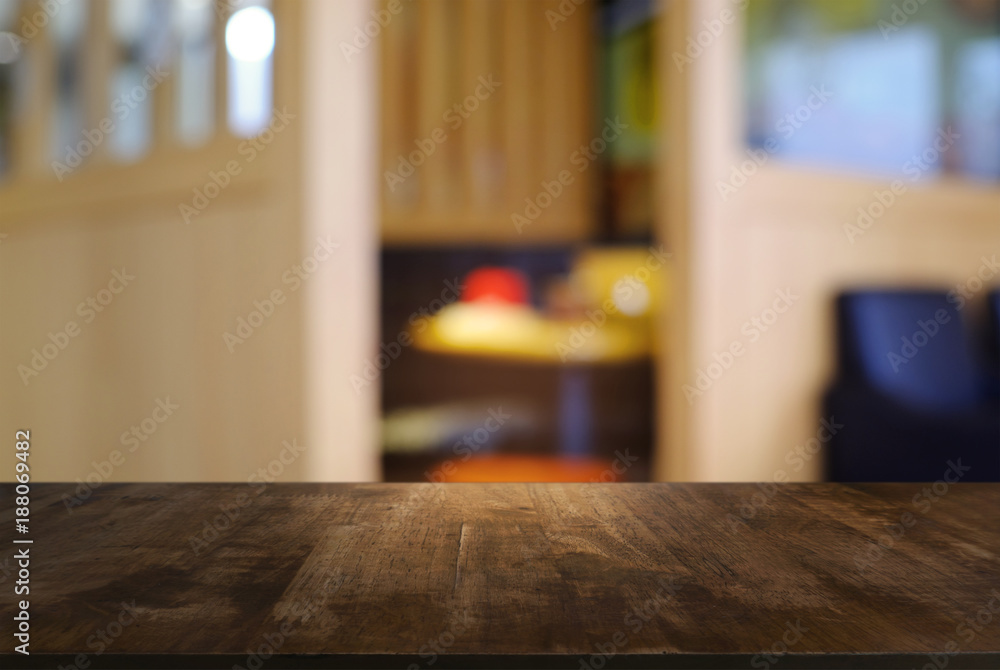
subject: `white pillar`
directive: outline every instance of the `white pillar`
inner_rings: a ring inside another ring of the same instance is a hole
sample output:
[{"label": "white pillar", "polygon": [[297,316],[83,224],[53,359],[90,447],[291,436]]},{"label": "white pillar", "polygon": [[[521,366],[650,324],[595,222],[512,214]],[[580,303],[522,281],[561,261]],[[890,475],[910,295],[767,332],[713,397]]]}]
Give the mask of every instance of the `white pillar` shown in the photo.
[{"label": "white pillar", "polygon": [[307,459],[304,477],[314,481],[373,481],[380,478],[378,414],[380,390],[376,382],[357,394],[350,381],[351,374],[360,373],[364,360],[374,358],[377,343],[378,279],[377,275],[379,238],[377,157],[378,105],[378,40],[374,40],[347,60],[339,45],[353,42],[355,29],[370,21],[374,3],[369,0],[309,0],[305,3],[303,97],[304,143],[303,151],[304,249],[312,250],[318,237],[328,235],[340,245],[330,266],[306,282],[305,349]]}]

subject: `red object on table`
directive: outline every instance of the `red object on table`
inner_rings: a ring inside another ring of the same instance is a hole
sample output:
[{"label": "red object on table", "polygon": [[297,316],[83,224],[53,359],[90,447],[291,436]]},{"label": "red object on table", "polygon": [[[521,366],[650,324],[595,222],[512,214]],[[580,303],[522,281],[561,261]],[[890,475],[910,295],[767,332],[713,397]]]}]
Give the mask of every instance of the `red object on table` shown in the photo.
[{"label": "red object on table", "polygon": [[509,268],[495,267],[485,267],[474,270],[467,275],[462,300],[467,302],[478,301],[492,301],[516,304],[527,304],[529,300],[529,291],[527,278],[520,272]]}]

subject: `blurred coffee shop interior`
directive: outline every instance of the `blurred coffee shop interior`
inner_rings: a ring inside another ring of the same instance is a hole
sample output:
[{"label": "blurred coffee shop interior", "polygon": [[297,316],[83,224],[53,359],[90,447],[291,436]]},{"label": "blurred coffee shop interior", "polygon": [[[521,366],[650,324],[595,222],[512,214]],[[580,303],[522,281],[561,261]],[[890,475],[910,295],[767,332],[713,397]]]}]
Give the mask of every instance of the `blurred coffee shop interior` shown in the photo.
[{"label": "blurred coffee shop interior", "polygon": [[30,428],[35,481],[244,481],[258,473],[268,481],[690,481],[937,480],[956,462],[965,480],[1000,480],[1000,5],[990,0],[0,0],[0,422],[4,436]]}]

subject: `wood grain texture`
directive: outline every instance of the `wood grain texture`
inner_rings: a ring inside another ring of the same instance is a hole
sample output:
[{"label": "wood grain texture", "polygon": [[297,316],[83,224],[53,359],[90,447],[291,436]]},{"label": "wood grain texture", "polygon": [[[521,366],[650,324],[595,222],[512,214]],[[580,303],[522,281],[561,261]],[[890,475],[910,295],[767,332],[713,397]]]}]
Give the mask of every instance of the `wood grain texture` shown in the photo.
[{"label": "wood grain texture", "polygon": [[[801,485],[691,484],[269,484],[126,484],[101,486],[70,514],[62,500],[75,486],[55,484],[33,486],[31,565],[31,657],[14,655],[9,637],[0,653],[3,668],[67,666],[81,652],[92,667],[250,668],[249,651],[274,651],[265,668],[581,668],[920,668],[945,651],[948,668],[1000,668],[1000,485],[953,484],[940,496],[923,484]],[[3,485],[0,524],[13,527],[13,486]],[[0,595],[3,622],[12,621],[12,576]],[[13,554],[8,530],[0,564]]]}]

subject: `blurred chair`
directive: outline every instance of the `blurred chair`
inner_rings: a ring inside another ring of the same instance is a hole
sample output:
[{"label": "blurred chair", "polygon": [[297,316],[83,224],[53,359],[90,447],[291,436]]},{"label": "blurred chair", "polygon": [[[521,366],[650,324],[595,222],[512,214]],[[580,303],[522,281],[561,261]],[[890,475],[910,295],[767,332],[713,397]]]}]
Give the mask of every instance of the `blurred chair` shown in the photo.
[{"label": "blurred chair", "polygon": [[978,361],[959,314],[944,293],[920,291],[867,291],[844,293],[837,300],[839,363],[838,377],[825,396],[825,415],[844,425],[829,441],[827,453],[828,479],[835,481],[937,481],[953,463],[972,468],[962,476],[962,481],[1000,481],[1000,404],[989,388],[987,370]]}]

